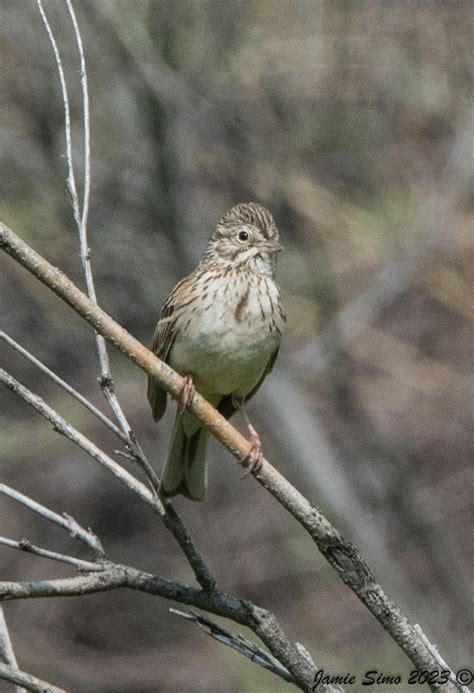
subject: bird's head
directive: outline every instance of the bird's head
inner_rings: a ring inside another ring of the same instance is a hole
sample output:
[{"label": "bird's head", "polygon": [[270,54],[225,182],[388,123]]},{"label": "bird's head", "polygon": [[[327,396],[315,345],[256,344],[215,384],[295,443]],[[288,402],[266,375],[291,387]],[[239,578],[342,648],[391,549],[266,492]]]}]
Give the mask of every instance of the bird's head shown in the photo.
[{"label": "bird's head", "polygon": [[278,241],[278,230],[271,214],[267,209],[256,203],[251,202],[238,204],[230,209],[220,220],[210,240],[206,255],[208,261],[226,265],[242,264],[253,270],[272,277],[275,269],[275,256],[282,248]]}]

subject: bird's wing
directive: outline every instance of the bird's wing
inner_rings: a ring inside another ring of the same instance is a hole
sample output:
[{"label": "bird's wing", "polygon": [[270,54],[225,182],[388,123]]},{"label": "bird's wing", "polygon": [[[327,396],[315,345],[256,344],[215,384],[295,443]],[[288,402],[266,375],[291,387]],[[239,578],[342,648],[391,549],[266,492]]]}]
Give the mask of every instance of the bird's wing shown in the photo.
[{"label": "bird's wing", "polygon": [[[152,350],[155,355],[166,362],[177,334],[177,320],[189,294],[189,283],[193,281],[192,276],[189,276],[180,281],[175,287],[166,300],[162,308],[161,314],[155,330]],[[166,408],[167,393],[160,386],[155,379],[149,377],[147,394],[155,421],[161,420]]]},{"label": "bird's wing", "polygon": [[260,379],[256,385],[247,396],[245,399],[247,402],[258,390],[267,376],[272,370],[278,355],[280,346],[279,345],[275,350],[271,356],[263,373]]},{"label": "bird's wing", "polygon": [[[262,375],[256,385],[250,392],[245,399],[246,403],[257,392],[266,377],[272,370],[279,352],[279,345],[272,354]],[[232,395],[225,395],[220,401],[217,407],[218,411],[226,418],[229,419],[237,409],[234,405]]]}]

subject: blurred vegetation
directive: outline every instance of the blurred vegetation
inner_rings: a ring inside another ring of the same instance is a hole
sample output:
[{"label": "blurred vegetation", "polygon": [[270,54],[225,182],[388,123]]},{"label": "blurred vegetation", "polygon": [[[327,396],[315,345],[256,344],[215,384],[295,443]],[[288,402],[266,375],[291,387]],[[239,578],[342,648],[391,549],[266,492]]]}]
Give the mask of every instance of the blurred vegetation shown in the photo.
[{"label": "blurred vegetation", "polygon": [[[75,4],[86,50],[92,111],[93,177],[90,241],[99,301],[120,323],[149,345],[161,304],[176,281],[193,269],[220,214],[237,201],[256,200],[272,209],[285,247],[278,270],[290,322],[276,369],[250,407],[270,459],[362,549],[382,583],[414,621],[419,621],[454,669],[468,665],[472,641],[473,358],[473,61],[474,5],[470,2],[247,0],[240,2],[86,0]],[[290,518],[252,480],[237,482],[239,472],[226,452],[212,444],[210,499],[204,504],[178,503],[221,585],[275,611],[290,638],[304,643],[320,666],[335,673],[368,669],[405,673],[411,668],[385,633],[345,587]],[[278,691],[288,687],[172,616],[165,602],[126,592],[71,600],[10,604],[8,609],[17,655],[24,669],[74,691]],[[55,64],[35,3],[4,0],[0,9],[1,109],[0,218],[82,286],[78,243],[65,187],[63,112]],[[109,554],[170,578],[192,580],[178,550],[152,516],[90,461],[57,436],[9,392],[0,393],[0,456],[3,480],[59,511],[65,510],[103,537]],[[1,260],[0,285],[2,328],[101,407],[93,333],[60,302],[6,257]],[[156,428],[149,415],[143,375],[116,353],[110,353],[117,389],[131,422],[158,470],[170,438],[170,417]],[[6,367],[107,450],[115,448],[111,436],[20,357],[2,345],[1,358]],[[44,0],[68,73],[78,168],[82,144],[78,59],[65,5],[58,0]],[[1,533],[61,550],[70,540],[4,499],[0,504]],[[3,549],[0,558],[2,580],[65,574],[65,568]]]}]

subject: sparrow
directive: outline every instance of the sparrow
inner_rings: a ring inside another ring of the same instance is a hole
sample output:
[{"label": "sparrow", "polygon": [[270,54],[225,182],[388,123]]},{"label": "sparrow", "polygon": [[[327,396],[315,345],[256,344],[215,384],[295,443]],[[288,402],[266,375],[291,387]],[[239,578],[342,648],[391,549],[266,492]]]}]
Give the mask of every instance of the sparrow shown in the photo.
[{"label": "sparrow", "polygon": [[[196,390],[228,419],[237,409],[241,412],[249,430],[251,449],[247,459],[248,471],[257,473],[263,460],[261,439],[248,418],[244,405],[258,390],[275,363],[286,318],[282,306],[280,290],[274,279],[277,253],[282,250],[276,225],[270,212],[256,202],[235,205],[221,218],[211,236],[203,258],[193,273],[181,280],[166,299],[154,335],[153,352],[185,378],[173,430],[171,443],[162,474],[160,496],[167,497],[180,494],[192,500],[202,500],[206,497],[207,482],[206,448],[209,430],[185,407],[192,401]],[[166,408],[167,394],[153,378],[148,379],[148,398],[155,421],[161,420]]]}]

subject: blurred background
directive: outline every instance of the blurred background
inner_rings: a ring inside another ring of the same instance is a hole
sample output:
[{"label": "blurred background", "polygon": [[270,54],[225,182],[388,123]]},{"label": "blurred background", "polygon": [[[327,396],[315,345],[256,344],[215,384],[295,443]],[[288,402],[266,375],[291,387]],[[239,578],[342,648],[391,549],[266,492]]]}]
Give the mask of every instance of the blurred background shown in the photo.
[{"label": "blurred background", "polygon": [[[93,190],[89,234],[99,303],[148,346],[163,301],[178,279],[193,270],[221,213],[238,201],[256,200],[272,209],[284,247],[278,269],[289,324],[275,369],[249,407],[269,460],[358,546],[386,590],[413,622],[419,622],[454,670],[473,664],[473,570],[472,513],[474,274],[472,166],[473,156],[474,6],[469,0],[447,3],[250,0],[240,1],[83,1],[75,4],[86,52],[91,104]],[[413,667],[381,627],[338,578],[296,522],[251,478],[239,481],[240,471],[229,453],[211,441],[209,500],[199,505],[180,499],[176,503],[223,589],[274,611],[291,640],[304,643],[319,666],[333,673],[377,671],[407,674]],[[121,591],[75,599],[8,603],[6,613],[21,668],[72,691],[285,691],[289,686],[169,613],[170,602],[143,595]],[[78,243],[65,183],[63,109],[52,52],[35,3],[3,0],[0,11],[1,109],[0,219],[83,287]],[[61,437],[20,400],[5,390],[0,393],[1,480],[59,512],[66,511],[99,534],[110,557],[172,579],[193,582],[189,567],[157,518],[102,469]],[[93,332],[15,262],[3,256],[0,277],[2,327],[104,411]],[[112,374],[126,414],[156,470],[160,470],[170,437],[173,406],[158,427],[151,421],[144,374],[111,349]],[[9,347],[1,345],[2,364],[110,454],[118,446],[114,437],[73,400]],[[77,51],[64,2],[44,0],[61,51],[69,85],[77,168],[81,176],[81,99]],[[0,498],[1,534],[58,550],[82,553],[69,537],[8,499]],[[0,548],[0,580],[19,580],[72,574],[65,566]]]}]

